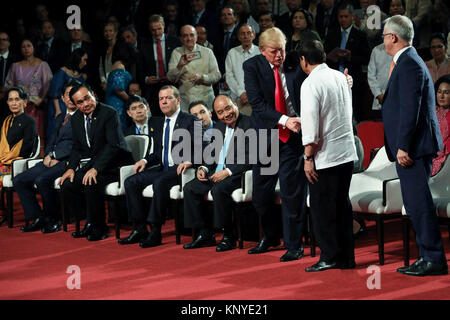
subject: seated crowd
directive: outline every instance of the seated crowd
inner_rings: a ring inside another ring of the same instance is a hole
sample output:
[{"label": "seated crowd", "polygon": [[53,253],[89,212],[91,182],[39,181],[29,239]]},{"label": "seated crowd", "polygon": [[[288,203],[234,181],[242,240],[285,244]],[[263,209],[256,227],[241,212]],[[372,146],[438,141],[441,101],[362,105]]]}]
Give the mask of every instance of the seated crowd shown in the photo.
[{"label": "seated crowd", "polygon": [[[351,88],[351,105],[354,122],[379,119],[392,59],[386,52],[381,29],[370,28],[370,5],[380,5],[382,17],[404,15],[410,18],[418,32],[413,43],[426,63],[435,84],[436,110],[444,144],[433,163],[432,175],[438,173],[449,153],[450,62],[447,53],[447,24],[442,22],[441,1],[430,2],[426,12],[411,10],[409,0],[363,0],[277,1],[277,7],[270,0],[188,1],[167,0],[160,3],[137,1],[139,8],[129,8],[117,1],[109,1],[111,15],[102,19],[102,35],[97,35],[98,26],[91,21],[66,31],[58,21],[49,19],[48,8],[41,4],[36,7],[37,23],[24,32],[0,31],[0,97],[1,101],[0,184],[5,175],[11,174],[11,163],[38,152],[43,161],[14,177],[13,184],[22,204],[26,219],[33,222],[21,228],[23,232],[41,231],[46,234],[61,230],[59,198],[53,184],[57,178],[64,202],[73,217],[87,217],[83,230],[72,233],[72,237],[98,241],[109,236],[105,211],[104,188],[110,183],[118,180],[119,167],[134,164],[133,173],[124,183],[128,220],[133,223],[133,230],[127,237],[119,240],[120,245],[138,244],[143,248],[159,246],[162,242],[161,229],[168,215],[171,188],[179,183],[179,176],[195,168],[195,178],[184,186],[184,227],[194,229],[194,241],[184,245],[185,250],[214,245],[218,253],[236,248],[236,239],[231,214],[234,204],[231,194],[242,185],[242,173],[253,169],[254,183],[261,192],[254,197],[255,210],[262,216],[263,239],[249,253],[262,253],[279,244],[270,202],[278,179],[281,185],[284,246],[288,249],[280,261],[298,260],[303,254],[304,212],[307,182],[300,164],[303,159],[300,116],[300,87],[306,75],[302,70],[300,57],[305,43],[314,40],[323,44],[325,60],[329,67],[346,74]],[[232,141],[248,129],[272,129],[280,126],[279,173],[264,177],[262,160],[252,167],[249,138],[239,149]],[[151,138],[153,151],[135,163],[125,137],[129,135],[146,135]],[[281,88],[288,95],[280,121],[268,111],[266,100]],[[185,129],[193,138],[198,131],[202,133],[200,140],[183,141],[181,155],[171,152],[182,144],[174,138],[176,129]],[[196,149],[206,150],[220,144],[213,161],[194,161]],[[270,49],[281,44],[286,48],[286,59],[280,63]],[[210,192],[213,198],[212,213],[205,212],[204,199]],[[149,185],[153,185],[153,197],[149,206],[142,193]],[[272,78],[275,70],[276,87],[270,88],[265,76]],[[223,231],[223,239],[216,244],[215,230]],[[354,268],[353,256],[341,268]],[[259,62],[267,60],[273,68],[264,69]],[[91,10],[98,15],[106,8]],[[233,145],[231,164],[227,158]],[[42,200],[36,199],[36,188]],[[41,149],[36,151],[39,138]],[[241,156],[245,164],[238,164]]]}]

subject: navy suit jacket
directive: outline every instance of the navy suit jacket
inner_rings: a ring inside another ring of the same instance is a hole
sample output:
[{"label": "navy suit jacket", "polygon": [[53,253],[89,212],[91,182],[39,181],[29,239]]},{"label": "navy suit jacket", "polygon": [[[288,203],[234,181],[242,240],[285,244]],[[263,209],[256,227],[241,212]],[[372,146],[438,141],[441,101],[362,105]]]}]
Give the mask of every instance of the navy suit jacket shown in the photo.
[{"label": "navy suit jacket", "polygon": [[102,103],[98,103],[92,115],[92,140],[90,148],[86,140],[85,119],[84,114],[78,111],[71,117],[71,121],[73,138],[73,145],[68,164],[68,169],[77,169],[81,159],[89,158],[91,159],[85,166],[87,169],[94,168],[100,173],[113,171],[121,166],[134,163],[131,152],[127,145],[120,127],[117,112],[111,107]]},{"label": "navy suit jacket", "polygon": [[[146,156],[145,160],[147,161],[147,167],[158,165],[163,166],[162,151],[163,151],[164,127],[165,117],[152,117],[153,121],[149,129],[149,133],[151,137],[153,137],[154,148],[152,153]],[[189,161],[193,163],[194,143],[202,143],[202,141],[194,141],[194,126],[197,125],[201,127],[201,122],[194,116],[190,114],[184,112],[180,110],[180,113],[179,113],[175,123],[174,131],[177,129],[184,129],[190,132],[191,138],[191,154],[182,154],[183,161]],[[180,139],[179,141],[173,140],[171,146],[172,150],[177,144],[182,142],[184,140]],[[202,132],[201,128],[199,132]],[[172,136],[173,139],[173,133]]]},{"label": "navy suit jacket", "polygon": [[412,159],[434,154],[438,152],[442,147],[442,139],[438,122],[435,110],[435,97],[433,81],[425,64],[412,46],[401,54],[388,82],[382,107],[382,112],[385,135],[385,142],[387,154],[391,161],[396,161],[398,149],[406,150]]},{"label": "navy suit jacket", "polygon": [[[225,163],[226,167],[232,172],[232,176],[239,175],[252,168],[250,164],[249,157],[249,139],[245,139],[245,146],[243,150],[238,146],[235,139],[234,150],[231,154],[230,148],[227,153],[226,160],[232,153],[233,155],[233,163],[227,164]],[[251,117],[240,113],[236,122],[235,130],[238,128],[243,130],[244,132],[253,127]],[[214,129],[218,130],[222,133],[222,137],[225,138],[226,126],[223,122],[218,121],[214,125]],[[207,165],[208,169],[211,174],[216,170],[217,163],[213,163],[215,164]],[[238,156],[241,156],[244,151],[245,164],[237,164]],[[221,141],[222,145],[224,141]]]},{"label": "navy suit jacket", "polygon": [[63,127],[62,124],[67,113],[60,113],[56,119],[54,129],[47,143],[45,151],[45,156],[52,152],[56,153],[55,154],[55,159],[60,161],[68,159],[72,149],[73,142],[72,135],[72,128],[71,121],[68,121]]},{"label": "navy suit jacket", "polygon": [[[279,120],[282,114],[276,110],[275,103],[275,85],[274,72],[266,58],[262,55],[258,55],[247,60],[243,63],[245,87],[249,102],[252,107],[252,114],[257,128],[264,128],[269,129],[276,128]],[[287,86],[290,98],[295,111],[299,116],[300,112],[300,88],[302,83],[306,76],[299,65],[291,70],[285,70],[285,74]]]}]

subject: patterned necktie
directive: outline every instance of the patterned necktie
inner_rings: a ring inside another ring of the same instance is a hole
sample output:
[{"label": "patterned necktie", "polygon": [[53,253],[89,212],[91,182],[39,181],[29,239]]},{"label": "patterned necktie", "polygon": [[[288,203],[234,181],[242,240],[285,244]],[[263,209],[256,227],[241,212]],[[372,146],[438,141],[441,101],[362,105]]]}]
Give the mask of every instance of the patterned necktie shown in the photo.
[{"label": "patterned necktie", "polygon": [[227,127],[226,137],[225,137],[222,149],[220,155],[219,161],[215,171],[216,173],[224,169],[228,146],[231,139],[232,135],[231,133],[232,129],[231,127]]},{"label": "patterned necktie", "polygon": [[[286,105],[283,87],[282,84],[281,78],[278,72],[278,67],[274,67],[274,74],[276,87],[275,88],[275,102],[276,110],[283,114],[284,115],[286,115]],[[280,125],[278,125],[279,131],[279,138],[282,142],[286,143],[290,136],[290,130]]]},{"label": "patterned necktie", "polygon": [[[347,36],[347,31],[345,30],[343,30],[341,36],[340,49],[341,49],[345,50],[346,46],[347,39],[346,34]],[[344,72],[345,68],[344,62],[342,59],[339,65],[339,70],[340,72]]]},{"label": "patterned necktie", "polygon": [[390,78],[393,70],[395,66],[396,65],[394,61],[392,61],[390,66],[388,79]]},{"label": "patterned necktie", "polygon": [[170,125],[170,119],[166,119],[166,126],[164,134],[164,146],[163,144],[164,152],[163,166],[164,165],[163,171],[166,172],[168,171],[169,165],[169,160],[168,156],[169,150],[169,145]]},{"label": "patterned necktie", "polygon": [[159,38],[157,41],[157,50],[158,68],[158,74],[159,78],[161,78],[165,76],[164,60],[163,59],[162,48],[161,41]]},{"label": "patterned necktie", "polygon": [[88,116],[86,117],[87,121],[87,132],[89,140],[91,143],[92,135],[92,118]]},{"label": "patterned necktie", "polygon": [[146,125],[145,124],[139,127],[139,133],[143,135],[146,134],[145,131]]},{"label": "patterned necktie", "polygon": [[62,126],[65,126],[69,120],[71,116],[71,115],[68,111],[67,113],[62,124]]}]

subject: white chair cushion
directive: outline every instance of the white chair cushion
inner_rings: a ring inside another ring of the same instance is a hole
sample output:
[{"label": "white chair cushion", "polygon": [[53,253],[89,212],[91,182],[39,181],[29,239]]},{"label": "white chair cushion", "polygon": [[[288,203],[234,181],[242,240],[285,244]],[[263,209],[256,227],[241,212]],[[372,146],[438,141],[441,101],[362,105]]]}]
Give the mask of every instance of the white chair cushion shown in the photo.
[{"label": "white chair cushion", "polygon": [[105,187],[105,191],[104,193],[109,196],[118,196],[125,195],[125,191],[124,188],[119,188],[119,182],[114,182],[109,184]]},{"label": "white chair cushion", "polygon": [[148,186],[144,189],[142,193],[143,197],[145,197],[152,198],[154,194],[153,189],[153,185],[150,185]]},{"label": "white chair cushion", "polygon": [[445,218],[450,218],[450,197],[448,198],[438,198],[434,199],[434,203],[436,207],[436,212],[438,216],[438,217]]},{"label": "white chair cushion", "polygon": [[59,182],[61,179],[61,177],[57,178],[54,182],[54,189],[59,190],[60,190],[60,187]]},{"label": "white chair cushion", "polygon": [[170,199],[175,200],[182,200],[184,197],[182,189],[181,191],[179,185],[174,185],[170,190]]},{"label": "white chair cushion", "polygon": [[9,175],[5,175],[3,178],[3,187],[9,187],[9,188],[13,187],[12,178],[10,174]]}]

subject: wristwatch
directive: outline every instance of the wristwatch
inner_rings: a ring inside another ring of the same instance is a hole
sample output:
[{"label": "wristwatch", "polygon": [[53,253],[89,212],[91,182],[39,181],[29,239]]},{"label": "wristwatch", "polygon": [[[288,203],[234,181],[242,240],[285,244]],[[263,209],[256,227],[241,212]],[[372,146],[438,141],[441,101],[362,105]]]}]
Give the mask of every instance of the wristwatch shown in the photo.
[{"label": "wristwatch", "polygon": [[312,160],[314,159],[314,155],[309,155],[308,157],[305,153],[303,156],[303,157],[305,161]]}]

